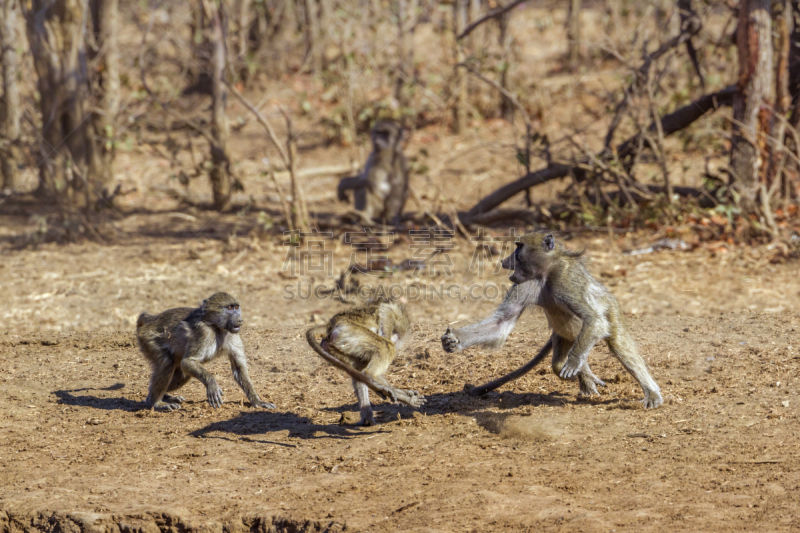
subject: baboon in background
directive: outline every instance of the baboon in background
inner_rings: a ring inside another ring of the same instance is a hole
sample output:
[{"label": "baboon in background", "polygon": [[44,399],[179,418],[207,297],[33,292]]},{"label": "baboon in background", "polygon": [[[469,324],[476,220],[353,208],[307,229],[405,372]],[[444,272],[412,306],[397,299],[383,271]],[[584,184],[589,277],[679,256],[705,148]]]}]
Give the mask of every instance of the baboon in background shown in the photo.
[{"label": "baboon in background", "polygon": [[587,271],[581,257],[583,253],[568,250],[550,233],[537,233],[524,234],[516,244],[516,250],[502,262],[502,267],[513,271],[510,279],[514,284],[509,290],[503,302],[492,316],[480,322],[452,331],[448,329],[441,339],[445,352],[453,352],[474,345],[501,346],[527,306],[536,305],[542,307],[553,331],[551,338],[534,359],[516,371],[485,385],[471,389],[470,394],[481,395],[527,373],[553,349],[552,369],[562,379],[578,378],[582,395],[597,394],[596,385],[606,385],[592,373],[588,363],[589,352],[598,340],[605,339],[612,353],[638,382],[644,391],[644,408],[656,408],[663,402],[659,387],[653,379],[627,330],[616,298]]},{"label": "baboon in background", "polygon": [[[398,346],[409,329],[410,323],[405,309],[397,302],[388,298],[379,298],[360,307],[341,312],[333,316],[327,325],[316,326],[307,331],[307,339],[312,348],[326,361],[348,373],[352,378],[354,390],[359,403],[361,418],[359,425],[375,425],[368,388],[394,401],[399,401],[413,407],[420,407],[426,400],[415,391],[393,388],[384,376],[395,357]],[[315,337],[321,332],[325,334],[320,344]]]},{"label": "baboon in background", "polygon": [[345,201],[349,200],[347,190],[354,189],[355,209],[359,211],[363,224],[371,225],[377,222],[384,223],[398,224],[408,196],[409,188],[409,179],[406,159],[401,148],[405,131],[397,122],[381,121],[375,124],[371,131],[373,150],[368,158],[363,172],[359,176],[342,179],[338,186],[337,193],[340,200]]},{"label": "baboon in background", "polygon": [[180,408],[183,397],[166,394],[182,387],[193,377],[205,384],[209,404],[215,408],[221,407],[223,394],[214,377],[202,366],[224,352],[228,355],[235,380],[244,391],[252,407],[275,409],[275,405],[261,400],[250,381],[243,345],[239,333],[243,322],[239,302],[229,294],[220,291],[204,301],[199,308],[173,308],[156,315],[142,314],[138,317],[136,334],[141,350],[150,363],[152,370],[149,391],[146,401],[147,407],[171,410]]}]

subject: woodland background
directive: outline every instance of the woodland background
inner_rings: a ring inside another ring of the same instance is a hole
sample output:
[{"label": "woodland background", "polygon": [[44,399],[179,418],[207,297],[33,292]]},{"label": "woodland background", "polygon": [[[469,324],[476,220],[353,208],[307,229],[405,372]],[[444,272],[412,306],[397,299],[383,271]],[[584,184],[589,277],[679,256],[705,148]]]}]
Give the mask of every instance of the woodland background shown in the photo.
[{"label": "woodland background", "polygon": [[471,235],[482,225],[518,225],[619,230],[650,229],[686,239],[783,242],[784,252],[794,244],[799,181],[800,2],[759,0],[727,1],[540,1],[308,0],[98,1],[2,0],[2,104],[0,108],[0,147],[3,191],[0,209],[28,216],[28,231],[12,241],[20,246],[47,240],[114,239],[109,222],[147,211],[192,213],[193,208],[248,215],[250,231],[347,227],[335,198],[335,179],[356,173],[368,154],[368,130],[377,118],[398,119],[410,132],[406,152],[412,163],[412,196],[404,227],[440,226]]}]

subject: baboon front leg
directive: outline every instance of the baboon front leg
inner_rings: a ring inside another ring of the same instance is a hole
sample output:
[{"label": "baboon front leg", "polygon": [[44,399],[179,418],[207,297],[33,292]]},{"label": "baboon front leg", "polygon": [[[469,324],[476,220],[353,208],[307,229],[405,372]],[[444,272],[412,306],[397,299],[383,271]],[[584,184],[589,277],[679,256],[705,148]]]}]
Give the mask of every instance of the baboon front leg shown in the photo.
[{"label": "baboon front leg", "polygon": [[587,365],[589,353],[593,347],[598,337],[590,319],[586,318],[583,322],[583,326],[568,352],[566,359],[558,375],[562,378],[567,379],[574,377],[580,373],[582,368]]}]

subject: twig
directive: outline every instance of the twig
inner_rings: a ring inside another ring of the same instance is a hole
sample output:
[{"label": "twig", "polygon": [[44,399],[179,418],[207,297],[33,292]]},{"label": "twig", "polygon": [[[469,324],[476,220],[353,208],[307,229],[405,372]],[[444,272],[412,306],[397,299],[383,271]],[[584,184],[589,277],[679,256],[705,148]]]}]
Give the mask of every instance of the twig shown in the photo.
[{"label": "twig", "polygon": [[472,23],[466,26],[464,30],[457,36],[457,40],[460,40],[470,34],[478,26],[491,19],[499,17],[517,6],[527,1],[528,0],[515,0],[507,5],[496,9],[488,13],[484,16]]},{"label": "twig", "polygon": [[[585,170],[579,167],[586,161],[578,164],[565,164],[553,163],[542,169],[529,173],[518,179],[501,187],[482,199],[465,214],[466,222],[470,224],[470,218],[479,214],[487,212],[519,193],[535,185],[549,181],[562,178],[574,171],[580,179],[582,174],[585,179]],[[690,125],[709,111],[719,107],[732,105],[735,86],[730,86],[720,91],[705,95],[699,99],[665,116],[660,119],[665,137]],[[621,160],[640,153],[645,144],[642,134],[637,134],[616,147],[617,156]],[[602,160],[611,157],[605,149],[597,157]],[[652,123],[647,130],[653,131],[657,127]]]},{"label": "twig", "polygon": [[282,209],[287,222],[287,225],[290,231],[294,231],[294,226],[291,214],[291,209],[282,189],[277,180],[274,171],[270,165],[268,172],[271,179],[278,193]]},{"label": "twig", "polygon": [[228,88],[231,94],[235,97],[255,116],[258,121],[266,130],[271,141],[278,151],[284,165],[288,169],[290,166],[289,156],[277,136],[272,126],[259,110],[251,103],[233,86],[226,80],[222,81]]}]

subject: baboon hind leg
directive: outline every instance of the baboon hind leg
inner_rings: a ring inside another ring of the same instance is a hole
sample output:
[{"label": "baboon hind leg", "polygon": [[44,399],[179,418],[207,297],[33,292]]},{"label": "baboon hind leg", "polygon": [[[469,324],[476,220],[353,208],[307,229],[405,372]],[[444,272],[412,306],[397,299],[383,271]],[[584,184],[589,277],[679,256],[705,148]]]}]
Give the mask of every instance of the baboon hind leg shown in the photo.
[{"label": "baboon hind leg", "polygon": [[[185,385],[192,377],[183,373],[180,369],[176,369],[173,374],[172,380],[167,388],[167,392],[176,391]],[[181,403],[186,400],[183,396],[168,394],[164,394],[163,398],[165,402],[172,402]]]},{"label": "baboon hind leg", "polygon": [[372,379],[379,382],[388,369],[395,356],[395,346],[388,340],[362,326],[345,322],[337,325],[329,337],[329,344],[338,351],[359,362],[355,369],[362,372]]},{"label": "baboon hind leg", "polygon": [[[574,342],[553,334],[553,344],[552,367],[554,373],[558,376],[567,360],[568,355]],[[584,396],[598,395],[597,386],[606,386],[604,382],[595,376],[587,362],[578,374],[578,378],[580,389],[580,394]]]},{"label": "baboon hind leg", "polygon": [[355,393],[358,401],[361,417],[358,425],[365,426],[372,426],[376,425],[369,397],[369,388],[364,384],[354,379],[352,380]]}]

